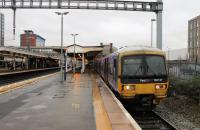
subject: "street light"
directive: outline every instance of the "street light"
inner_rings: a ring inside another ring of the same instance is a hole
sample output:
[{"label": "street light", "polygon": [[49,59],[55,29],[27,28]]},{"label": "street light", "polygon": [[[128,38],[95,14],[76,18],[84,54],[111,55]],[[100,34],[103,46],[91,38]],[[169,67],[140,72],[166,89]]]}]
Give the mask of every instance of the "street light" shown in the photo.
[{"label": "street light", "polygon": [[168,75],[169,73],[169,68],[170,56],[170,48],[168,46]]},{"label": "street light", "polygon": [[151,47],[153,47],[153,22],[157,20],[155,19],[151,19]]},{"label": "street light", "polygon": [[62,63],[63,57],[63,15],[66,15],[70,12],[55,12],[56,14],[61,16],[61,51],[60,64],[61,77],[61,81],[63,81],[63,64],[62,66],[63,61]]},{"label": "street light", "polygon": [[74,64],[73,69],[73,73],[75,73],[75,60],[76,62],[75,57],[75,42],[76,38],[75,40],[76,36],[78,36],[78,34],[71,34],[71,35],[74,39],[74,62],[73,66]]}]

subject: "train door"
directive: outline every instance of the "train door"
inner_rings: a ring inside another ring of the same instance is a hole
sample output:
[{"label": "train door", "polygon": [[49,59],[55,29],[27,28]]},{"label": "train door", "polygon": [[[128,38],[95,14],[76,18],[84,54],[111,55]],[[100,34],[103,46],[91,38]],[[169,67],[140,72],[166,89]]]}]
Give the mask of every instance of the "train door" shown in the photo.
[{"label": "train door", "polygon": [[108,80],[108,58],[106,58],[105,61],[105,68],[104,71],[105,69],[104,75],[106,83]]},{"label": "train door", "polygon": [[118,69],[117,62],[117,58],[116,56],[113,60],[113,79],[115,88],[117,89],[117,80],[118,74],[117,67]]},{"label": "train door", "polygon": [[101,62],[100,60],[98,64],[99,68],[99,74],[101,74]]},{"label": "train door", "polygon": [[102,77],[104,78],[104,60],[102,60],[101,62],[101,66],[100,69],[101,67],[101,72],[100,72]]}]

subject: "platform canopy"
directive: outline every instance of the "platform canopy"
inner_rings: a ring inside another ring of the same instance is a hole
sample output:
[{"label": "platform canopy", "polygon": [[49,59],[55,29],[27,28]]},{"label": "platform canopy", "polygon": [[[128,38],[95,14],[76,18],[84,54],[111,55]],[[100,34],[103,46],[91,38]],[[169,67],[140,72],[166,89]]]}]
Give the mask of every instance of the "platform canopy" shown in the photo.
[{"label": "platform canopy", "polygon": [[94,60],[92,59],[99,53],[103,51],[103,46],[82,46],[77,44],[74,44],[64,47],[64,50],[66,50],[66,52],[68,55],[68,56],[72,57],[74,56],[74,52],[76,56],[77,55],[84,54],[86,59],[90,60]]},{"label": "platform canopy", "polygon": [[68,52],[66,53],[75,53],[73,52],[78,53],[83,53],[96,52],[100,52],[104,49],[103,48],[102,46],[82,46],[77,44],[74,44],[70,45],[66,47],[63,48]]},{"label": "platform canopy", "polygon": [[1,56],[14,57],[12,56],[17,57],[23,57],[25,56],[34,57],[49,58],[48,56],[44,54],[31,51],[28,51],[28,50],[16,47],[0,47],[0,54]]}]

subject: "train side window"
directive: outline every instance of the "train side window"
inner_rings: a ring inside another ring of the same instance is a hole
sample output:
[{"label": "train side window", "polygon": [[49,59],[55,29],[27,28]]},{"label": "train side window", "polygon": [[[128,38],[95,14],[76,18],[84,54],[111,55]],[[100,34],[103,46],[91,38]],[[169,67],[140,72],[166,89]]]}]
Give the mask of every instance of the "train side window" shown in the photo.
[{"label": "train side window", "polygon": [[116,63],[116,59],[114,59],[114,63],[113,72],[113,79],[117,78],[116,77],[116,70],[117,66]]},{"label": "train side window", "polygon": [[114,59],[114,68],[116,68],[116,59]]}]

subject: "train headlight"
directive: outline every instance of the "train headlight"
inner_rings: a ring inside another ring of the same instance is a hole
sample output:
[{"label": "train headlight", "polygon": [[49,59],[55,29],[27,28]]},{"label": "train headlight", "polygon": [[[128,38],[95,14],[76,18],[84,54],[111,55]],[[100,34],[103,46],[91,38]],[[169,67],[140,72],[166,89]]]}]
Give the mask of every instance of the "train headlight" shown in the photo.
[{"label": "train headlight", "polygon": [[135,85],[124,85],[124,90],[135,90]]},{"label": "train headlight", "polygon": [[161,85],[158,84],[154,87],[159,90],[160,89],[166,89],[167,87],[167,85],[163,84],[162,85],[160,84]]}]

